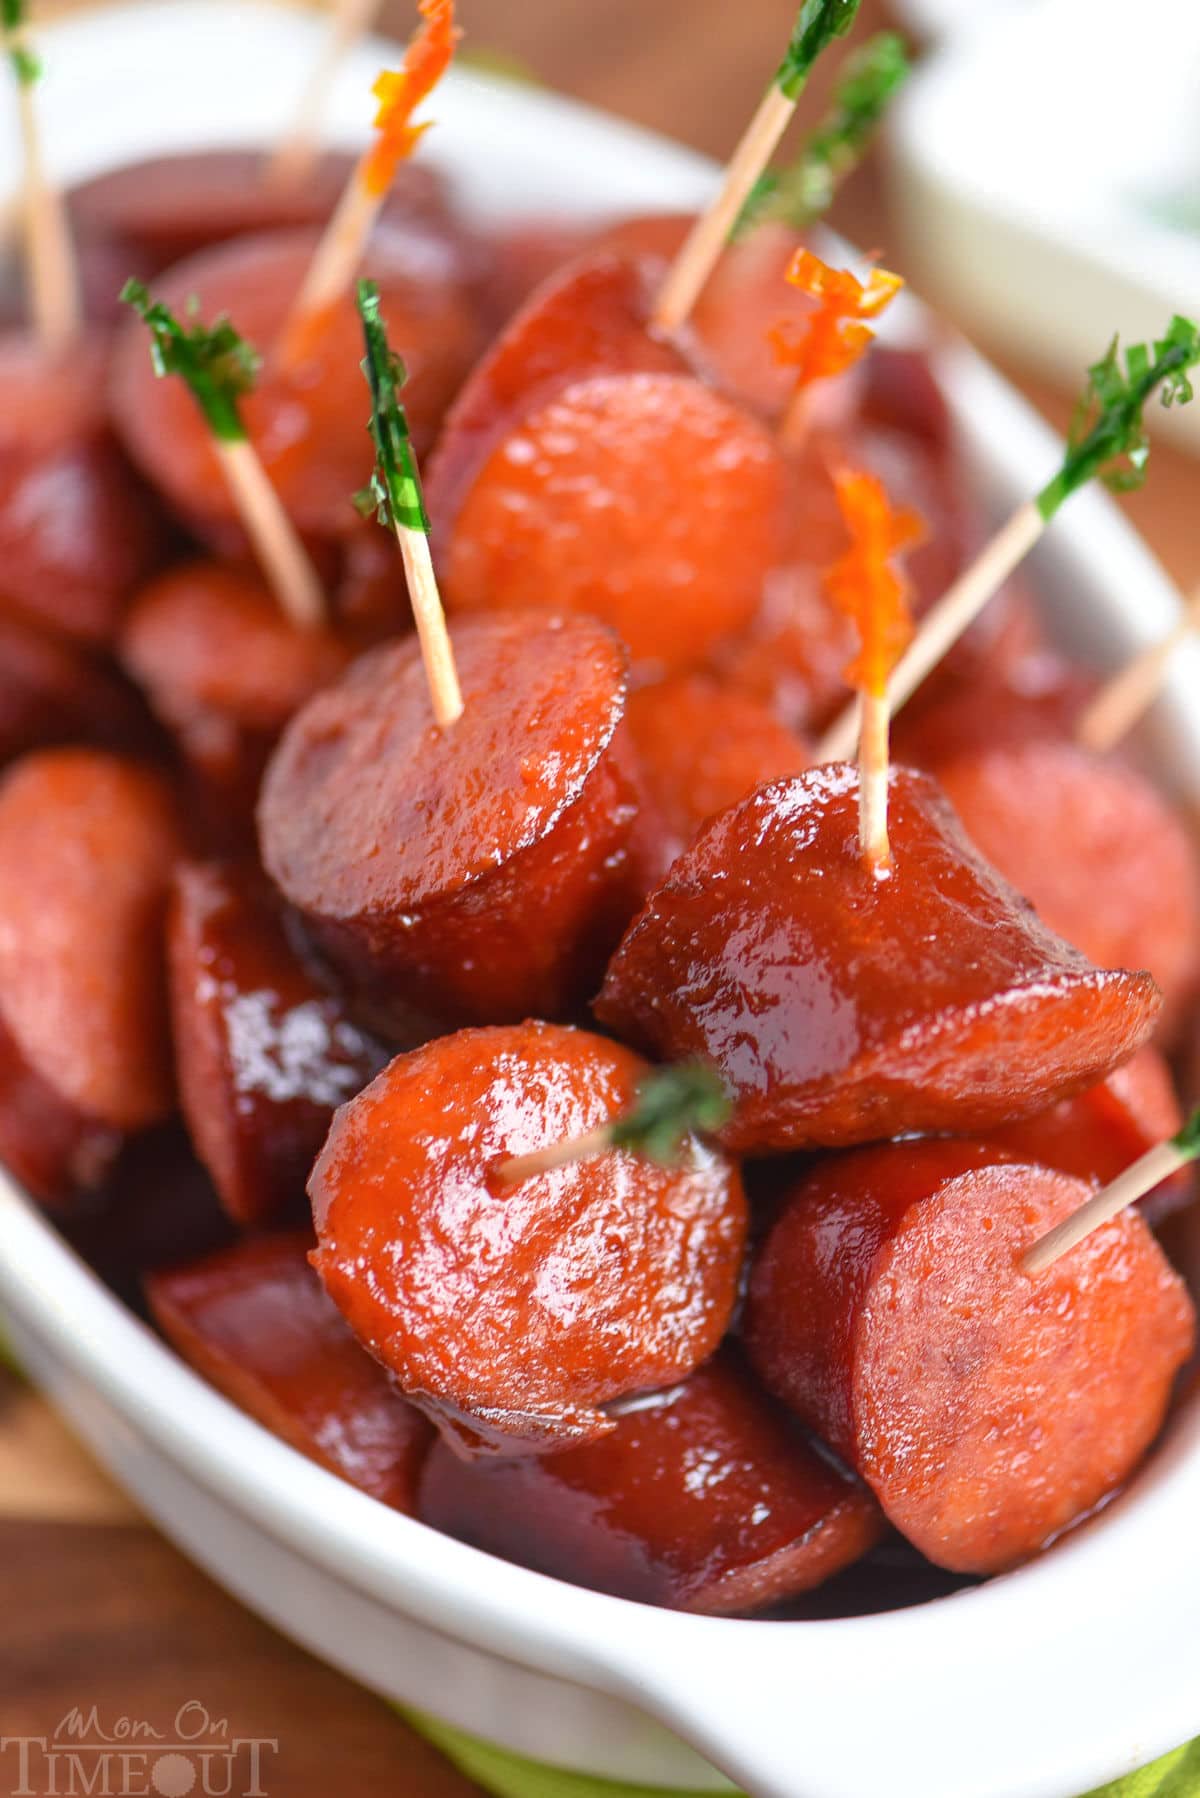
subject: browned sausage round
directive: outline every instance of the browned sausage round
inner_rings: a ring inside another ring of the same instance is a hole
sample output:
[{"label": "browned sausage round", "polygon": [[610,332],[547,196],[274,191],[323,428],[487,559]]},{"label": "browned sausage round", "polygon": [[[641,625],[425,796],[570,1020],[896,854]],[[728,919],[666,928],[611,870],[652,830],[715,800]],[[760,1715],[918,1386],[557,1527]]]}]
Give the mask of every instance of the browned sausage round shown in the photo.
[{"label": "browned sausage round", "polygon": [[747,624],[782,546],[786,487],[784,460],[772,436],[758,420],[699,378],[682,356],[647,330],[650,280],[640,265],[605,257],[579,265],[535,297],[476,370],[451,414],[429,477],[429,502],[436,529],[444,593],[451,610],[476,611],[520,606],[593,613],[620,632],[638,668],[660,673],[699,666],[712,648]]},{"label": "browned sausage round", "polygon": [[76,742],[119,750],[147,750],[154,744],[157,733],[134,688],[69,643],[0,614],[0,764],[35,749]]},{"label": "browned sausage round", "polygon": [[1146,779],[1122,762],[1095,757],[1067,742],[1044,738],[1026,743],[986,747],[939,767],[938,775],[971,840],[1032,903],[1048,925],[1103,967],[1147,968],[1165,996],[1160,1029],[1170,1035],[1200,983],[1200,867],[1191,837],[1178,814]]},{"label": "browned sausage round", "polygon": [[595,1010],[602,1023],[665,1059],[705,1058],[719,1069],[736,1104],[722,1139],[738,1151],[844,1145],[915,1131],[969,1131],[1030,1114],[1100,1079],[1147,1039],[1160,1003],[1149,975],[1099,971],[1046,929],[969,844],[932,779],[907,769],[892,769],[889,824],[896,864],[889,879],[877,880],[858,853],[858,771],[836,763],[764,788],[710,822],[649,899],[613,957]]},{"label": "browned sausage round", "polygon": [[285,723],[308,698],[338,677],[350,659],[350,650],[328,629],[303,630],[293,625],[255,574],[212,562],[189,562],[169,570],[140,591],[130,608],[120,640],[121,659],[179,745],[190,774],[199,833],[215,843],[238,846],[253,841],[253,813],[263,769]]},{"label": "browned sausage round", "polygon": [[153,498],[136,478],[110,432],[103,399],[107,349],[97,337],[84,339],[60,362],[50,362],[25,335],[0,336],[0,606],[39,625],[88,643],[107,644],[117,629],[126,598],[157,561],[164,536]]},{"label": "browned sausage round", "polygon": [[727,1351],[678,1386],[614,1410],[612,1432],[600,1440],[558,1454],[465,1462],[444,1444],[434,1446],[420,1482],[419,1515],[436,1528],[538,1571],[637,1601],[714,1615],[746,1614],[808,1591],[857,1559],[880,1538],[883,1520],[868,1493],[821,1456]]},{"label": "browned sausage round", "polygon": [[[59,1119],[75,1119],[76,1144],[56,1179],[46,1182],[51,1197],[97,1178],[88,1145],[95,1142],[106,1162],[115,1136],[142,1129],[171,1113],[173,1090],[166,1012],[163,925],[168,885],[179,847],[171,794],[157,775],[97,751],[62,749],[38,753],[14,765],[0,785],[0,1023],[6,1036],[9,1104],[0,1108],[4,1138],[0,1153],[19,1173],[27,1159],[44,1160],[44,1143],[26,1144],[50,1105]],[[12,1103],[14,1091],[25,1094],[25,1104]]]},{"label": "browned sausage round", "polygon": [[[241,404],[246,427],[290,515],[301,529],[318,537],[340,537],[357,527],[352,498],[370,477],[369,398],[358,368],[362,353],[361,325],[352,294],[339,301],[309,331],[299,353],[286,360],[278,340],[312,255],[315,239],[311,232],[283,232],[244,238],[210,249],[173,268],[155,284],[155,294],[182,313],[194,295],[206,321],[224,311],[266,359],[256,388]],[[110,390],[114,421],[133,458],[182,518],[226,548],[241,542],[236,512],[204,423],[182,381],[155,378],[141,321],[130,319],[113,350]],[[371,241],[366,270],[378,281],[393,346],[404,356],[409,373],[404,400],[418,449],[427,448],[477,349],[478,327],[474,302],[439,255],[428,261],[408,237],[380,230]]]},{"label": "browned sausage round", "polygon": [[402,1390],[466,1449],[514,1452],[567,1446],[611,1431],[604,1403],[679,1380],[712,1354],[728,1326],[737,1291],[746,1227],[745,1203],[737,1170],[717,1151],[692,1141],[677,1167],[665,1168],[627,1151],[613,1151],[506,1186],[496,1172],[499,1162],[607,1124],[628,1109],[648,1066],[627,1049],[568,1027],[532,1024],[464,1031],[397,1058],[367,1089],[338,1112],[309,1184],[319,1245],[314,1262],[332,1298],[362,1342],[395,1374]]},{"label": "browned sausage round", "polygon": [[798,1182],[759,1254],[751,1279],[746,1337],[752,1360],[769,1387],[827,1440],[873,1489],[889,1519],[934,1563],[962,1572],[996,1572],[1027,1558],[1104,1498],[1128,1476],[1159,1431],[1176,1371],[1192,1351],[1194,1315],[1186,1290],[1136,1212],[1124,1212],[1040,1276],[1021,1271],[1021,1252],[1089,1196],[1091,1187],[1063,1173],[1010,1161],[989,1144],[900,1143],[823,1161]]},{"label": "browned sausage round", "polygon": [[340,1003],[317,983],[291,946],[277,904],[253,871],[213,863],[182,865],[176,873],[168,926],[170,991],[180,1096],[192,1140],[231,1216],[250,1227],[270,1221],[299,1199],[336,1107],[360,1090],[384,1064],[387,1052],[350,1022]]},{"label": "browned sausage round", "polygon": [[185,1360],[235,1403],[295,1449],[392,1507],[409,1513],[415,1509],[417,1478],[433,1433],[425,1419],[399,1396],[377,1364],[359,1347],[325,1294],[307,1259],[312,1237],[297,1232],[245,1241],[196,1263],[153,1274],[145,1283],[155,1321]]},{"label": "browned sausage round", "polygon": [[589,618],[556,619],[511,614],[464,622],[452,632],[466,711],[448,730],[435,728],[415,639],[372,651],[297,714],[268,768],[260,803],[260,838],[265,867],[370,1014],[403,1040],[420,1041],[434,1023],[515,1021],[527,1015],[567,1016],[589,990],[645,886],[637,840],[637,793],[620,731],[625,700],[625,656],[611,632]]}]

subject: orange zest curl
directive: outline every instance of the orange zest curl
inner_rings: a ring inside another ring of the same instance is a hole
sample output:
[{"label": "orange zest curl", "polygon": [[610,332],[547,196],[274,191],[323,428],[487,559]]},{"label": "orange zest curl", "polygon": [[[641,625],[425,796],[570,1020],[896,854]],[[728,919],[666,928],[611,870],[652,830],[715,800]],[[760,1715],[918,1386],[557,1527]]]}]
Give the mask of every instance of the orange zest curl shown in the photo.
[{"label": "orange zest curl", "polygon": [[786,275],[787,281],[819,302],[811,315],[802,321],[778,325],[769,335],[778,361],[797,369],[797,383],[801,389],[817,379],[837,375],[854,365],[875,337],[868,321],[878,318],[904,285],[902,277],[876,267],[864,285],[848,270],[833,270],[808,249],[798,249]]},{"label": "orange zest curl", "polygon": [[456,28],[454,0],[420,0],[420,10],[424,23],[409,43],[400,71],[384,70],[373,87],[378,106],[374,126],[378,136],[362,165],[362,184],[368,193],[378,198],[390,188],[400,164],[411,155],[429,125],[412,123],[412,115],[433,90],[451,62],[461,32]]},{"label": "orange zest curl", "polygon": [[912,509],[893,511],[882,483],[870,473],[843,467],[833,475],[838,504],[851,537],[851,549],[825,574],[824,587],[833,604],[857,626],[861,650],[848,666],[844,677],[852,687],[872,698],[883,699],[891,672],[914,636],[914,628],[909,603],[909,584],[894,564],[895,555],[925,537],[924,520]]}]

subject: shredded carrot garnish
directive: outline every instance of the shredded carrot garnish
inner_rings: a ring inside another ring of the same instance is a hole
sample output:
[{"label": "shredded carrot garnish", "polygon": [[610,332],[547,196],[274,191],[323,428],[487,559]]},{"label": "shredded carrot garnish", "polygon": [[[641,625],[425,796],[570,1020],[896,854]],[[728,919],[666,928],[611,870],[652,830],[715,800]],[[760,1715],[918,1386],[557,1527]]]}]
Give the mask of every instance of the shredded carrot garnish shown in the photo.
[{"label": "shredded carrot garnish", "polygon": [[833,475],[838,503],[851,538],[851,548],[825,575],[825,590],[835,606],[857,626],[861,649],[846,669],[845,678],[851,686],[873,698],[883,698],[891,671],[911,641],[914,629],[909,603],[909,584],[894,564],[896,554],[925,536],[924,520],[912,509],[893,511],[884,487],[877,477],[859,470],[841,469]]},{"label": "shredded carrot garnish", "polygon": [[420,0],[420,10],[424,23],[411,40],[399,71],[385,70],[372,88],[379,105],[374,123],[378,138],[362,164],[362,183],[368,193],[376,197],[388,191],[400,164],[409,157],[430,125],[412,123],[412,115],[433,90],[451,62],[460,33],[455,24],[454,0]]},{"label": "shredded carrot garnish", "polygon": [[808,249],[798,250],[787,272],[787,281],[819,302],[809,318],[777,326],[769,335],[779,362],[796,368],[798,386],[802,388],[815,380],[844,372],[861,356],[875,336],[867,321],[877,319],[904,285],[902,277],[876,267],[864,285],[849,271],[832,269]]}]

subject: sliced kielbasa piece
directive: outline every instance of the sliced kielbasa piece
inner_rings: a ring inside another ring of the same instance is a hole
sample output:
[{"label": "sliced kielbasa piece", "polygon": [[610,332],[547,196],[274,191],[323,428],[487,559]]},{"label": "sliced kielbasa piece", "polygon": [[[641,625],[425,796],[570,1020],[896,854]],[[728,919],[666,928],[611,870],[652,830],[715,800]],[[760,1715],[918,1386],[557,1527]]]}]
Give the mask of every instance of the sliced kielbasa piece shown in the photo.
[{"label": "sliced kielbasa piece", "polygon": [[[163,922],[171,870],[179,851],[171,794],[158,775],[100,752],[62,748],[33,755],[13,766],[0,786],[0,1001],[5,1091],[12,1102],[3,1112],[4,1157],[18,1173],[41,1163],[41,1196],[59,1200],[80,1184],[95,1184],[107,1167],[115,1140],[167,1117],[174,1104],[166,1010]],[[50,1162],[62,1162],[57,1178]]]},{"label": "sliced kielbasa piece", "polygon": [[238,847],[253,842],[253,814],[263,770],[285,723],[309,697],[336,679],[350,660],[351,650],[329,629],[300,629],[283,614],[277,601],[253,573],[206,560],[178,565],[142,589],[132,603],[119,641],[122,661],[180,747],[189,775],[200,834],[218,844]]},{"label": "sliced kielbasa piece", "polygon": [[699,666],[712,648],[746,625],[782,546],[786,491],[785,462],[771,434],[753,416],[700,379],[678,351],[651,336],[647,327],[651,282],[642,266],[605,258],[579,265],[536,297],[472,377],[447,421],[443,442],[430,469],[429,491],[445,599],[453,611],[530,607],[593,613],[619,631],[640,670],[662,672]]},{"label": "sliced kielbasa piece", "polygon": [[819,1453],[727,1350],[676,1387],[613,1409],[613,1430],[601,1439],[558,1454],[465,1462],[444,1444],[435,1445],[422,1473],[418,1505],[422,1520],[474,1545],[546,1574],[626,1598],[694,1612],[722,1615],[748,1614],[806,1592],[856,1560],[879,1540],[884,1522],[871,1496]]},{"label": "sliced kielbasa piece", "polygon": [[665,1059],[705,1058],[720,1070],[735,1105],[722,1139],[738,1152],[841,1145],[917,1131],[969,1131],[1026,1116],[1101,1079],[1148,1038],[1160,1000],[1149,974],[1099,971],[1047,929],[969,844],[932,778],[900,767],[891,771],[889,825],[896,866],[888,879],[877,879],[858,853],[858,770],[835,763],[765,787],[709,823],[651,896],[614,955],[595,1009],[601,1023]]},{"label": "sliced kielbasa piece", "polygon": [[308,1263],[311,1235],[297,1232],[243,1241],[202,1261],[152,1274],[145,1285],[155,1322],[184,1359],[244,1411],[303,1454],[392,1507],[410,1514],[415,1508],[417,1478],[434,1432],[425,1419],[399,1396],[382,1370],[356,1343]]},{"label": "sliced kielbasa piece", "polygon": [[301,711],[288,728],[266,774],[258,813],[264,865],[368,1014],[400,1040],[421,1041],[440,1023],[516,1021],[528,1015],[565,1016],[585,997],[645,888],[632,753],[624,743],[625,657],[614,635],[592,619],[507,614],[465,622],[452,632],[466,711],[448,730],[435,727],[416,639],[371,651]]},{"label": "sliced kielbasa piece", "polygon": [[103,401],[107,347],[96,337],[85,338],[61,362],[50,361],[23,333],[0,336],[0,609],[84,643],[104,645],[114,637],[127,596],[151,572],[163,546],[163,522],[150,493],[135,476],[110,430]]},{"label": "sliced kielbasa piece", "polygon": [[813,760],[809,746],[754,697],[706,674],[679,675],[635,691],[628,700],[627,717],[647,802],[661,824],[660,864],[664,870],[710,817],[743,799],[760,784],[801,771]]},{"label": "sliced kielbasa piece", "polygon": [[1164,1418],[1174,1375],[1192,1350],[1194,1315],[1186,1290],[1136,1211],[1121,1214],[1040,1276],[1023,1273],[1019,1257],[1035,1240],[1087,1198],[1091,1187],[1061,1172],[1010,1161],[990,1144],[899,1143],[822,1161],[798,1182],[759,1253],[752,1275],[745,1334],[752,1362],[770,1389],[825,1438],[874,1491],[890,1521],[934,1563],[961,1572],[1000,1572],[1035,1553],[1124,1482],[1154,1439]]},{"label": "sliced kielbasa piece", "polygon": [[728,1327],[736,1297],[746,1230],[745,1203],[737,1170],[718,1151],[693,1140],[669,1169],[622,1149],[507,1185],[496,1170],[502,1161],[599,1128],[629,1109],[648,1065],[619,1045],[570,1027],[532,1023],[458,1033],[398,1057],[363,1093],[339,1110],[308,1185],[319,1244],[314,1260],[325,1286],[359,1339],[395,1375],[402,1390],[468,1453],[559,1449],[610,1432],[605,1403],[680,1380],[711,1355]]},{"label": "sliced kielbasa piece", "polygon": [[169,979],[177,1069],[182,1105],[192,1139],[230,1216],[249,1227],[271,1221],[299,1199],[336,1107],[359,1091],[384,1066],[387,1051],[347,1019],[342,1004],[317,983],[291,945],[277,902],[261,877],[232,865],[191,863],[177,868],[168,923]]},{"label": "sliced kielbasa piece", "polygon": [[[358,369],[362,354],[361,325],[352,294],[343,298],[312,326],[297,353],[286,357],[279,339],[316,244],[312,232],[283,232],[236,239],[178,264],[155,283],[155,294],[182,314],[194,296],[206,321],[224,312],[265,358],[256,388],[241,404],[247,430],[290,515],[300,529],[317,537],[339,537],[357,528],[352,498],[371,476],[373,452],[368,432],[369,399]],[[142,322],[131,317],[114,346],[110,386],[113,419],[132,457],[182,518],[227,551],[242,542],[236,512],[200,412],[181,381],[155,377]],[[379,283],[392,344],[403,355],[409,376],[403,394],[417,449],[427,449],[479,343],[475,304],[440,254],[425,256],[412,238],[380,230],[371,241],[365,268]]]},{"label": "sliced kielbasa piece", "polygon": [[68,642],[0,614],[0,765],[33,750],[75,742],[118,750],[142,751],[152,749],[158,736],[155,727],[134,687]]},{"label": "sliced kielbasa piece", "polygon": [[[355,164],[353,152],[322,151],[300,182],[266,180],[267,159],[261,149],[224,149],[163,155],[115,168],[74,187],[67,196],[72,225],[95,243],[108,243],[150,276],[217,243],[250,234],[320,224],[332,214]],[[390,226],[446,227],[448,218],[443,181],[427,165],[403,164],[389,193],[385,217]]]},{"label": "sliced kielbasa piece", "polygon": [[1172,1033],[1200,983],[1200,869],[1194,844],[1181,818],[1146,778],[1121,761],[1099,758],[1065,741],[1043,738],[1032,742],[986,747],[939,767],[937,774],[971,841],[1033,905],[1047,925],[1103,967],[1149,968],[1163,993],[1162,1033]]},{"label": "sliced kielbasa piece", "polygon": [[[1107,1185],[1148,1150],[1178,1132],[1184,1119],[1168,1064],[1158,1051],[1148,1044],[1096,1086],[1029,1118],[989,1132],[989,1137],[1016,1158],[1065,1171],[1099,1186]],[[1188,1204],[1194,1193],[1194,1170],[1189,1163],[1140,1200],[1141,1211],[1154,1224]]]}]

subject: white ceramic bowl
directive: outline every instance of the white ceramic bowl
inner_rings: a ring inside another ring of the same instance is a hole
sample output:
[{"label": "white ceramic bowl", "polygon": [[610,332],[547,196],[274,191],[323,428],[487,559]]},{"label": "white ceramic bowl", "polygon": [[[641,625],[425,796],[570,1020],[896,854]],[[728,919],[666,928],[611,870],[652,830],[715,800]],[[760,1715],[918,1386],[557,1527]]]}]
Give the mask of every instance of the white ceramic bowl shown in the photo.
[{"label": "white ceramic bowl", "polygon": [[[256,1611],[366,1685],[516,1751],[568,1768],[668,1788],[727,1789],[715,1767],[762,1798],[1071,1798],[1200,1730],[1200,1410],[1185,1409],[1132,1491],[1036,1565],[954,1597],[878,1618],[786,1624],[685,1617],[597,1595],[504,1564],[393,1513],[296,1455],[213,1392],[108,1294],[8,1180],[0,1179],[0,1304],[19,1357],[97,1455],[174,1541]],[[159,0],[47,31],[45,117],[59,172],[74,177],[166,145],[246,140],[280,123],[314,44],[313,20],[229,0]],[[436,152],[487,216],[688,205],[708,191],[713,172],[686,152],[540,93],[458,77],[438,96]],[[1100,662],[1112,662],[1168,625],[1178,601],[1152,559],[1100,496],[1075,501],[1040,557],[1057,622]],[[944,368],[967,456],[996,505],[1024,495],[1055,461],[1055,444],[1012,393],[970,354],[953,351]],[[1183,656],[1155,726],[1164,765],[1192,803],[1200,800],[1200,658]],[[332,136],[356,136],[380,51],[366,48],[346,71],[336,98]]]}]

